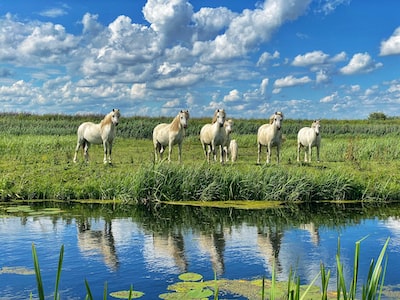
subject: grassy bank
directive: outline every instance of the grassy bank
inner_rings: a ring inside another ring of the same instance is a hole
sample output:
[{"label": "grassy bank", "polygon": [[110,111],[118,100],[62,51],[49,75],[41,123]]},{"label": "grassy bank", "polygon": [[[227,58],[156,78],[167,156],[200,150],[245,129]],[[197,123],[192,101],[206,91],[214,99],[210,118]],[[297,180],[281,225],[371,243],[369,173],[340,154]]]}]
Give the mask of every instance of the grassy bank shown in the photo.
[{"label": "grassy bank", "polygon": [[114,199],[131,202],[200,200],[204,201],[223,200],[269,200],[292,201],[349,200],[395,201],[400,200],[400,176],[397,171],[399,167],[400,146],[397,135],[370,136],[355,138],[347,136],[333,137],[323,137],[321,156],[322,162],[306,164],[296,162],[296,143],[294,138],[287,138],[283,146],[281,164],[277,166],[273,152],[273,163],[269,165],[256,165],[257,150],[255,134],[233,134],[239,144],[239,160],[234,164],[228,163],[222,167],[219,163],[207,165],[197,136],[190,136],[184,141],[183,164],[177,164],[177,147],[173,151],[173,163],[153,164],[153,152],[151,140],[118,137],[114,146],[113,165],[102,165],[102,147],[94,146],[90,149],[91,161],[88,165],[84,163],[81,155],[77,164],[72,163],[73,154],[76,140],[75,135],[27,135],[1,134],[0,139],[0,200],[5,201],[16,199],[58,199],[62,200],[81,199]]}]

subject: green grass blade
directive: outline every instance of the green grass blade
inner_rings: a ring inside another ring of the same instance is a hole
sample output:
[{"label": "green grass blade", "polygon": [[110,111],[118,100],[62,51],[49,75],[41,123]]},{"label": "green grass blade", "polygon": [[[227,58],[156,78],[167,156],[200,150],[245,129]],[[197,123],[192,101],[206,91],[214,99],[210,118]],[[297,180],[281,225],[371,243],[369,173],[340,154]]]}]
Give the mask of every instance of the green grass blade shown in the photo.
[{"label": "green grass blade", "polygon": [[326,271],[325,267],[323,263],[320,264],[321,282],[321,300],[327,300],[328,298],[328,290],[330,275],[330,270]]},{"label": "green grass blade", "polygon": [[214,300],[218,300],[219,289],[218,287],[217,274],[215,270],[214,271],[214,279],[215,285],[214,296]]},{"label": "green grass blade", "polygon": [[108,289],[107,280],[104,285],[103,294],[103,300],[107,300]]},{"label": "green grass blade", "polygon": [[262,291],[261,300],[265,300],[265,275],[263,275],[262,282]]},{"label": "green grass blade", "polygon": [[337,268],[337,298],[338,300],[341,299],[340,296],[341,295],[343,296],[343,300],[347,300],[347,292],[344,275],[343,272],[343,265],[341,264],[340,257],[339,255],[336,256]]},{"label": "green grass blade", "polygon": [[[315,283],[315,282],[319,276],[320,276],[321,272],[319,272],[308,286],[306,290],[305,290],[303,294],[300,298],[300,300],[304,300],[307,295],[309,291]],[[300,286],[300,282],[298,282],[299,287]]]},{"label": "green grass blade", "polygon": [[133,295],[133,285],[131,285],[130,288],[128,298],[128,300],[131,300]]},{"label": "green grass blade", "polygon": [[350,286],[349,297],[351,299],[355,299],[356,295],[357,285],[358,274],[359,264],[360,250],[360,246],[361,240],[360,240],[355,243],[354,266],[353,264],[353,278]]},{"label": "green grass blade", "polygon": [[60,297],[58,297],[58,292],[59,284],[61,276],[62,267],[64,252],[64,245],[62,245],[60,250],[58,266],[56,278],[54,294],[54,300],[56,300]]},{"label": "green grass blade", "polygon": [[[291,298],[292,292],[292,268],[290,268],[289,273],[288,279],[287,292],[287,296],[289,300],[293,298]],[[264,300],[264,298],[261,299]]]},{"label": "green grass blade", "polygon": [[87,292],[86,299],[91,300],[93,300],[93,298],[89,285],[88,281],[85,279],[85,285]]},{"label": "green grass blade", "polygon": [[381,299],[382,294],[384,285],[384,281],[386,274],[387,267],[388,263],[388,258],[386,255],[385,263],[382,276],[382,280],[380,286],[379,294],[378,295],[378,299]]},{"label": "green grass blade", "polygon": [[275,287],[276,279],[276,274],[275,261],[273,264],[272,276],[271,283],[270,296],[270,300],[274,300],[275,298],[275,294],[276,290],[275,292],[276,286]]},{"label": "green grass blade", "polygon": [[[390,239],[391,238],[388,238],[385,243],[375,264],[372,270],[369,275],[366,288],[365,291],[365,295],[363,295],[363,299],[375,299],[378,290],[380,279],[381,281],[382,268],[382,264]],[[381,286],[383,283],[383,279],[382,277],[382,281]]]},{"label": "green grass blade", "polygon": [[45,298],[44,290],[43,285],[42,278],[41,276],[39,263],[35,247],[34,243],[32,243],[32,253],[36,278],[38,290],[38,295],[40,300],[44,300]]}]

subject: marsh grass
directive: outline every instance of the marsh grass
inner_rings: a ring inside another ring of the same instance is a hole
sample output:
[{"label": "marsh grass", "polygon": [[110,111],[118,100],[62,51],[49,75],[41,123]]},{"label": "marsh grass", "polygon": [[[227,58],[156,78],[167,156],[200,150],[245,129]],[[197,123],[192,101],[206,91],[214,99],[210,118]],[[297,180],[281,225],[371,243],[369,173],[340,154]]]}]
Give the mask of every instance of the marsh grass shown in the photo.
[{"label": "marsh grass", "polygon": [[162,162],[155,165],[152,142],[148,139],[132,139],[118,137],[113,148],[114,165],[102,165],[102,147],[95,145],[90,148],[90,164],[85,164],[81,155],[77,164],[72,163],[76,137],[72,135],[61,136],[35,135],[0,135],[0,200],[22,199],[26,200],[39,199],[79,200],[86,199],[114,199],[132,203],[153,201],[188,200],[212,201],[217,200],[268,200],[293,201],[346,200],[383,201],[400,200],[400,175],[397,171],[400,166],[400,140],[395,136],[356,138],[343,137],[323,138],[321,154],[322,163],[296,163],[296,141],[292,138],[287,138],[283,146],[281,165],[276,165],[273,152],[273,163],[256,165],[257,148],[255,135],[233,133],[239,144],[239,160],[234,164],[227,162],[223,167],[218,163],[207,164],[197,136],[188,136],[183,143],[183,162],[180,166],[177,162],[177,148],[173,147],[172,163]]}]

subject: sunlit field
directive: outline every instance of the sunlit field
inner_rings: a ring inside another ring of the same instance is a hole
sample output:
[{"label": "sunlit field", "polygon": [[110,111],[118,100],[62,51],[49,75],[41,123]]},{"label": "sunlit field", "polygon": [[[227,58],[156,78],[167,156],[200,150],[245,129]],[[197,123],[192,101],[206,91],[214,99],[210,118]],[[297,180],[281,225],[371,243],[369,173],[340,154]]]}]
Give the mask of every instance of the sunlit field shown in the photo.
[{"label": "sunlit field", "polygon": [[[321,130],[322,137],[321,162],[313,161],[309,163],[297,162],[296,127],[309,126],[310,121],[287,121],[288,125],[282,129],[285,137],[281,152],[281,164],[277,164],[275,147],[272,153],[272,163],[257,165],[257,148],[255,132],[262,120],[237,120],[231,137],[238,141],[239,149],[238,159],[235,163],[227,162],[222,166],[219,162],[207,164],[198,136],[192,127],[183,143],[182,164],[178,164],[177,146],[173,147],[172,162],[154,163],[154,153],[151,138],[152,126],[161,120],[145,118],[121,120],[113,150],[113,165],[103,165],[103,148],[97,144],[90,147],[90,163],[84,163],[81,150],[76,164],[72,162],[76,141],[75,130],[83,118],[55,116],[49,117],[28,116],[12,118],[8,115],[2,117],[0,127],[4,129],[0,137],[0,196],[3,201],[18,199],[57,199],[61,200],[90,199],[112,199],[131,202],[199,200],[205,201],[218,200],[269,200],[292,201],[352,200],[375,201],[392,201],[400,199],[399,150],[398,126],[397,119],[388,124],[383,121],[374,123],[360,122],[330,121],[329,132],[347,129],[348,133],[325,133],[323,119]],[[190,121],[197,130],[208,120],[198,119]],[[266,160],[266,149],[263,148],[262,161]],[[96,122],[102,117],[90,117]],[[173,119],[164,118],[163,123]],[[143,137],[137,137],[139,130]],[[302,151],[301,159],[305,158]]]}]

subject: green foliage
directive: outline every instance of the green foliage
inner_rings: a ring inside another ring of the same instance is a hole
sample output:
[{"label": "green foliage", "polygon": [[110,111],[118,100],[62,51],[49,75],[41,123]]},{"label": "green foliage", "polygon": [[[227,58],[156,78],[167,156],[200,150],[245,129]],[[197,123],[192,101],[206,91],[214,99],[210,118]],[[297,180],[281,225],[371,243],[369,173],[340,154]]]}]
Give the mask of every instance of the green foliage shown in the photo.
[{"label": "green foliage", "polygon": [[386,120],[387,118],[387,117],[384,113],[380,112],[372,112],[374,113],[370,113],[368,117],[368,120]]},{"label": "green foliage", "polygon": [[[78,127],[82,122],[88,121],[99,123],[105,115],[36,115],[24,113],[4,113],[0,115],[0,131],[6,134],[21,135],[75,135]],[[376,112],[370,114],[367,120],[321,120],[321,130],[324,137],[328,137],[340,135],[353,136],[368,135],[379,136],[389,134],[393,134],[397,136],[400,134],[400,118],[389,118],[383,113]],[[142,117],[138,116],[130,117],[124,117],[123,111],[121,121],[118,127],[118,135],[123,138],[144,139],[150,139],[152,136],[152,131],[155,126],[160,123],[170,123],[175,116],[165,117]],[[241,135],[249,134],[252,135],[256,134],[259,126],[268,122],[268,116],[264,119],[234,119],[234,133]],[[295,137],[300,128],[311,125],[312,120],[285,119],[283,125],[284,134],[290,137]],[[188,128],[186,132],[188,136],[198,136],[203,125],[211,122],[211,115],[210,118],[190,118]]]}]

